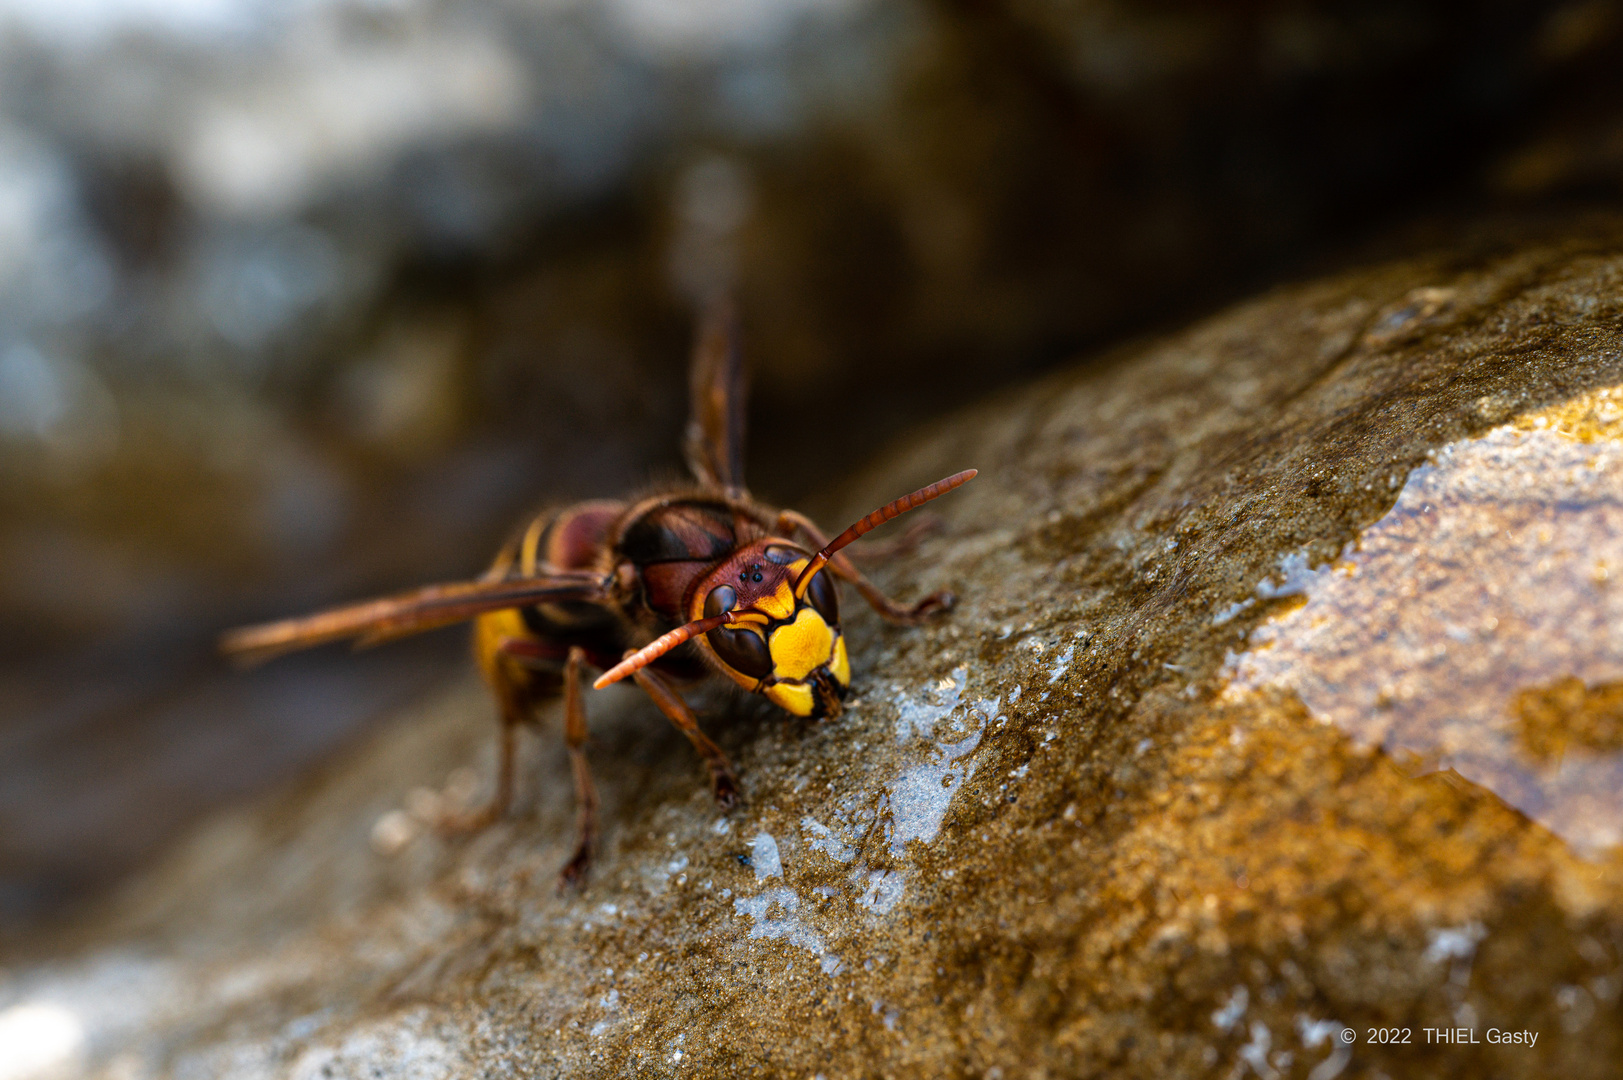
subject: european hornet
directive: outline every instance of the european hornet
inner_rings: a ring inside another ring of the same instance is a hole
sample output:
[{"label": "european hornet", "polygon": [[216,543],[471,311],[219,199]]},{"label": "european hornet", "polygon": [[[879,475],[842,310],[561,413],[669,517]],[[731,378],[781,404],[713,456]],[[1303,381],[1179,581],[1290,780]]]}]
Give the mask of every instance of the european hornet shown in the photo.
[{"label": "european hornet", "polygon": [[912,625],[953,605],[951,593],[936,593],[908,607],[894,603],[856,569],[842,549],[872,529],[969,481],[977,471],[962,471],[885,505],[830,540],[802,513],[765,507],[743,485],[744,375],[732,319],[718,310],[700,328],[691,371],[692,412],[684,451],[696,485],[631,500],[596,500],[537,515],[500,551],[488,572],[476,581],[435,585],[298,618],[234,630],[222,637],[223,652],[252,661],[336,640],[353,639],[358,648],[472,619],[474,656],[501,710],[499,755],[494,794],[486,808],[443,823],[451,830],[477,830],[502,817],[511,802],[516,727],[535,722],[539,705],[561,694],[578,810],[580,845],[561,873],[561,886],[579,882],[587,872],[597,835],[597,797],[586,759],[587,723],[579,685],[584,666],[600,669],[595,689],[632,677],[707,763],[716,800],[725,809],[739,799],[735,774],[721,750],[704,733],[676,687],[717,673],[799,717],[838,717],[851,679],[836,584],[824,570],[849,583],[886,621]]}]

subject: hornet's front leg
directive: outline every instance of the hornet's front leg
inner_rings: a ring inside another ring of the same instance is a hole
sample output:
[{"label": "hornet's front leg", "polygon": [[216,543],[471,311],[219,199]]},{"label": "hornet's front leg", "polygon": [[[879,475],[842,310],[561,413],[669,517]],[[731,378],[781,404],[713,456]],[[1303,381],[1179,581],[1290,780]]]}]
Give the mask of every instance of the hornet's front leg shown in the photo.
[{"label": "hornet's front leg", "polygon": [[[837,576],[853,585],[873,609],[888,622],[899,625],[915,625],[934,615],[950,609],[955,602],[955,595],[948,590],[934,593],[909,606],[896,603],[887,596],[855,567],[844,552],[836,552],[829,558],[829,565]],[[804,533],[816,548],[824,548],[830,541],[808,517],[795,511],[785,510],[780,513],[776,531],[788,536],[795,528]]]},{"label": "hornet's front leg", "polygon": [[[693,712],[665,678],[648,668],[642,668],[633,675],[638,684],[670,720],[689,740],[695,749],[704,759],[710,771],[716,801],[724,809],[733,807],[739,801],[739,789],[735,775],[723,752],[702,731]],[[627,656],[634,655],[635,650],[627,652]]]}]

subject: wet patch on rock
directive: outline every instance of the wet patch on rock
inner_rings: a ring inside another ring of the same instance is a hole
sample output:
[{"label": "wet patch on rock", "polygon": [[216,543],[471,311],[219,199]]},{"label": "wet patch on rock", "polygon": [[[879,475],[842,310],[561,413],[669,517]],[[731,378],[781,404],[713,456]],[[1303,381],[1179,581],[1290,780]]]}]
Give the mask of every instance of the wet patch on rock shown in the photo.
[{"label": "wet patch on rock", "polygon": [[1623,429],[1623,393],[1606,388],[1443,448],[1410,473],[1392,510],[1360,534],[1337,560],[1312,570],[1296,558],[1283,587],[1305,601],[1286,615],[1258,628],[1230,667],[1230,697],[1268,686],[1290,690],[1317,717],[1391,753],[1408,752],[1484,785],[1588,854],[1623,842],[1623,763],[1607,708],[1606,685],[1623,677],[1623,601],[1610,569],[1623,563],[1623,447],[1612,433]]}]

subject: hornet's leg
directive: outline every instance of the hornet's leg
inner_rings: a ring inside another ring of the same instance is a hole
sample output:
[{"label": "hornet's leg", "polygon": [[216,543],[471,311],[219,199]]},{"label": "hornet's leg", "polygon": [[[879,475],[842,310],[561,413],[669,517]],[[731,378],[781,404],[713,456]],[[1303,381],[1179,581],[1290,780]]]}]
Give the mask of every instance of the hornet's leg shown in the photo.
[{"label": "hornet's leg", "polygon": [[644,668],[634,673],[635,680],[678,729],[687,737],[695,749],[704,759],[710,771],[714,793],[718,804],[728,809],[737,803],[739,795],[737,782],[731,767],[722,751],[700,730],[694,713],[663,677],[648,668]]},{"label": "hornet's leg", "polygon": [[495,789],[489,803],[482,809],[467,813],[446,815],[438,824],[439,830],[446,833],[477,832],[487,827],[505,815],[512,801],[516,730],[527,718],[526,711],[505,693],[498,693],[501,698],[501,724],[498,742],[498,762]]},{"label": "hornet's leg", "polygon": [[585,744],[587,740],[586,715],[580,692],[580,669],[586,655],[580,647],[570,647],[565,671],[564,690],[565,734],[572,768],[577,805],[579,840],[577,851],[560,873],[559,890],[583,883],[595,848],[599,802],[585,753]]},{"label": "hornet's leg", "polygon": [[[497,662],[485,666],[486,679],[499,703],[501,725],[498,740],[498,758],[495,788],[490,802],[482,809],[468,813],[447,815],[439,824],[440,831],[450,833],[475,832],[487,827],[507,814],[513,795],[517,727],[532,719],[529,699],[521,682],[522,675],[513,671],[510,665]],[[525,638],[507,637],[494,645],[496,660],[510,658],[521,664],[557,659],[556,653],[540,643]]]},{"label": "hornet's leg", "polygon": [[[910,607],[894,602],[855,568],[844,552],[837,552],[829,559],[829,566],[837,576],[853,585],[873,609],[888,622],[900,625],[915,625],[934,614],[952,608],[956,597],[949,591],[938,592],[925,597]],[[798,527],[818,549],[827,546],[829,540],[810,519],[795,511],[786,510],[781,512],[778,524],[779,531],[785,532]]]}]

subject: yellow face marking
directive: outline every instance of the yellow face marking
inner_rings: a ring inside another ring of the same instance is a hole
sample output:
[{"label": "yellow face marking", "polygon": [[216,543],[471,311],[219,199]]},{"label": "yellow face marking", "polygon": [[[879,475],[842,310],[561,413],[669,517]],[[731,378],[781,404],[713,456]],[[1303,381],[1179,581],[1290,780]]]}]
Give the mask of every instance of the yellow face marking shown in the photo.
[{"label": "yellow face marking", "polygon": [[850,670],[847,652],[843,637],[843,635],[835,639],[833,658],[830,665],[834,677],[841,686],[850,686]]},{"label": "yellow face marking", "polygon": [[804,684],[786,683],[777,683],[766,688],[764,692],[769,699],[783,709],[797,716],[810,716],[813,710],[814,700],[810,686]]},{"label": "yellow face marking", "polygon": [[769,649],[772,657],[774,674],[781,678],[802,679],[815,669],[829,662],[834,644],[832,631],[814,609],[808,607],[802,608],[793,622],[774,631],[769,641]]},{"label": "yellow face marking", "polygon": [[750,606],[758,610],[765,612],[774,620],[784,620],[790,618],[795,612],[796,604],[790,581],[783,581],[771,596],[756,601]]}]

